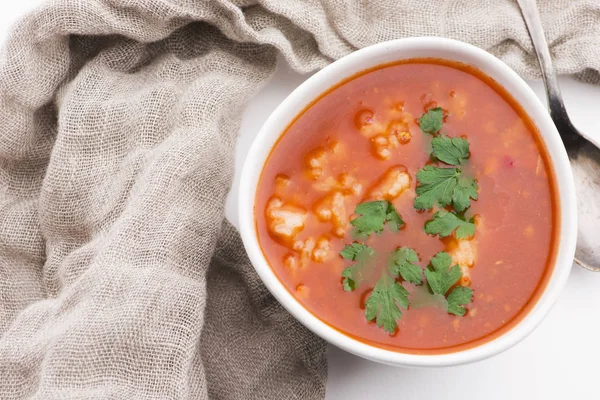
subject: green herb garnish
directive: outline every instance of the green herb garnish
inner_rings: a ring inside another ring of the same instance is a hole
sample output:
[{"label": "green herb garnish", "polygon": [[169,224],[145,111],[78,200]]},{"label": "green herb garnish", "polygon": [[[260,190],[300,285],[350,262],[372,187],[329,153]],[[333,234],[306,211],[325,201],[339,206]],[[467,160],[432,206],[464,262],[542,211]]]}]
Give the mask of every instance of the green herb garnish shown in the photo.
[{"label": "green herb garnish", "polygon": [[[375,319],[378,326],[383,327],[388,333],[393,333],[397,327],[397,322],[402,316],[401,307],[406,309],[409,304],[408,291],[395,279],[399,277],[409,282],[417,284],[422,283],[423,269],[414,263],[419,261],[418,255],[413,249],[402,247],[392,252],[389,258],[387,271],[385,270],[367,299],[365,305],[366,309],[365,314],[368,321]],[[364,269],[373,258],[375,251],[370,247],[360,243],[352,243],[343,249],[339,254],[345,259],[358,262],[342,271],[344,290],[353,291],[358,287],[363,279]]]},{"label": "green herb garnish", "polygon": [[433,156],[444,163],[452,165],[459,165],[464,161],[468,159],[470,155],[469,142],[465,139],[458,137],[453,138],[443,135],[439,135],[432,139]]},{"label": "green herb garnish", "polygon": [[[462,317],[467,311],[464,306],[472,301],[473,289],[456,285],[462,275],[459,265],[453,265],[451,256],[445,252],[440,252],[433,257],[429,265],[424,270],[417,264],[420,260],[415,250],[407,247],[400,247],[389,254],[387,267],[382,273],[365,303],[365,316],[368,321],[374,321],[388,333],[394,333],[402,316],[402,308],[406,309],[410,306],[409,293],[399,280],[416,285],[423,284],[425,275],[427,285],[421,288],[429,296],[422,304],[445,306],[448,313]],[[443,168],[432,166],[426,166],[417,172],[417,185],[414,206],[416,210],[430,210],[436,205],[441,208],[451,206],[455,212],[439,209],[425,225],[424,230],[428,235],[437,235],[441,238],[454,234],[458,240],[474,236],[475,228],[473,218],[466,220],[463,213],[478,196],[478,186],[476,180],[465,176],[460,168]],[[459,166],[470,157],[469,141],[462,138],[451,138],[439,132],[443,126],[444,112],[440,106],[429,110],[418,119],[422,131],[432,135],[432,157],[448,165]],[[385,200],[360,203],[355,210],[356,217],[350,221],[358,238],[382,232],[386,226],[395,232],[403,227],[404,222],[392,203]],[[342,258],[357,262],[342,271],[344,291],[353,291],[362,283],[367,268],[371,266],[376,251],[363,243],[351,243],[340,252]]]},{"label": "green herb garnish", "polygon": [[366,301],[365,306],[366,307],[365,314],[367,320],[371,321],[375,318],[377,326],[382,327],[389,333],[394,333],[397,327],[397,320],[401,320],[402,314],[400,307],[406,309],[409,304],[409,293],[403,286],[385,273],[377,282],[373,290]]},{"label": "green herb garnish", "polygon": [[472,289],[459,286],[455,288],[446,296],[451,287],[455,285],[462,276],[460,268],[456,263],[453,267],[451,256],[445,252],[438,252],[431,260],[430,264],[425,271],[428,286],[434,294],[439,294],[445,296],[447,301],[447,311],[452,314],[459,316],[465,315],[466,310],[462,306],[471,302],[473,293]]},{"label": "green herb garnish", "polygon": [[424,229],[427,234],[434,235],[438,234],[441,237],[446,237],[452,234],[456,229],[456,239],[462,239],[472,237],[475,232],[475,226],[473,218],[472,218],[467,221],[454,213],[443,210],[439,210],[434,214],[433,219],[429,220],[425,223]]},{"label": "green herb garnish", "polygon": [[422,284],[422,279],[423,271],[421,267],[415,264],[415,263],[420,261],[418,255],[412,248],[402,247],[397,249],[391,254],[388,265],[389,272],[394,276],[399,276],[406,281],[416,284]]},{"label": "green herb garnish", "polygon": [[478,186],[475,179],[464,177],[462,171],[458,168],[442,168],[431,166],[426,166],[417,172],[417,177],[418,183],[416,190],[417,197],[415,198],[414,207],[418,210],[428,210],[432,208],[436,202],[441,207],[452,205],[457,212],[461,212],[470,206],[470,199],[476,200],[478,196]]},{"label": "green herb garnish", "polygon": [[432,258],[429,266],[425,270],[425,277],[426,275],[428,285],[432,292],[436,294],[446,295],[446,293],[452,286],[458,282],[462,275],[460,268],[458,265],[451,266],[452,262],[451,256],[445,252],[439,252]]},{"label": "green herb garnish", "polygon": [[399,230],[404,224],[404,223],[400,216],[391,202],[383,200],[381,201],[375,201],[365,202],[358,205],[355,210],[355,213],[361,215],[349,222],[355,227],[357,235],[369,235],[372,233],[377,233],[383,231],[385,225],[387,225],[389,229],[395,232]]},{"label": "green herb garnish", "polygon": [[371,247],[358,243],[354,243],[350,245],[346,245],[344,249],[339,254],[344,258],[353,261],[358,261],[354,264],[344,269],[342,273],[343,281],[343,286],[345,291],[354,291],[362,282],[364,273],[364,269],[368,266],[370,261],[375,254],[375,252]]},{"label": "green herb garnish", "polygon": [[442,128],[443,124],[443,111],[441,107],[438,107],[430,109],[419,118],[419,124],[422,131],[426,133],[435,134]]},{"label": "green herb garnish", "polygon": [[353,243],[345,246],[343,250],[339,253],[344,259],[351,260],[351,261],[355,260],[357,256],[360,252],[364,250],[370,249],[372,250],[370,247],[360,243]]},{"label": "green herb garnish", "polygon": [[447,297],[447,311],[452,314],[459,316],[463,316],[466,312],[466,310],[463,306],[470,303],[472,300],[473,291],[471,288],[467,287],[458,286],[451,291]]},{"label": "green herb garnish", "polygon": [[461,175],[458,179],[456,188],[454,192],[453,199],[452,203],[455,210],[460,213],[470,207],[470,199],[477,200],[478,198],[478,184],[474,178],[468,178]]}]

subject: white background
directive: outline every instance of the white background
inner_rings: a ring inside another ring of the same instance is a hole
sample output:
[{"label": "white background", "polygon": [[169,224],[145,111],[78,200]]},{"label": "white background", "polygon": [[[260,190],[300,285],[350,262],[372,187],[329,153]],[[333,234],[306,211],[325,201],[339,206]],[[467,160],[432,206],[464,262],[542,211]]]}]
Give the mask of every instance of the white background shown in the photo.
[{"label": "white background", "polygon": [[[566,288],[553,309],[537,330],[517,346],[494,358],[466,366],[423,370],[388,367],[367,361],[330,346],[329,353],[329,378],[327,386],[327,399],[394,399],[413,400],[444,399],[476,400],[541,399],[600,399],[600,273],[595,274],[574,266]],[[281,61],[275,77],[257,96],[245,112],[236,154],[236,177],[227,207],[227,217],[237,225],[237,217],[233,201],[236,197],[240,169],[250,143],[269,114],[291,91],[307,78],[292,71]],[[575,125],[593,135],[600,135],[600,87],[583,84],[568,78],[560,78],[567,105]],[[4,40],[11,24],[21,15],[39,4],[42,0],[5,0],[0,3],[0,41]],[[540,82],[529,82],[538,96],[543,99],[543,89]]]}]

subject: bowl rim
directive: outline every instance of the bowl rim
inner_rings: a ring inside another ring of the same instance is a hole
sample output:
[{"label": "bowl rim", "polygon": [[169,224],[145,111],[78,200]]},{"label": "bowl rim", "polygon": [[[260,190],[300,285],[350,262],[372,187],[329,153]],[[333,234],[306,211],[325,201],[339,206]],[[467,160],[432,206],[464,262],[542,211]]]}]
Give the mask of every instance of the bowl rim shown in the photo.
[{"label": "bowl rim", "polygon": [[[572,266],[577,234],[577,220],[574,181],[567,154],[558,132],[546,109],[530,87],[509,67],[493,55],[470,44],[451,39],[436,37],[415,37],[382,42],[356,51],[327,66],[309,78],[294,90],[270,115],[259,131],[250,148],[243,165],[238,198],[238,209],[240,233],[250,261],[264,284],[285,309],[310,330],[333,345],[358,356],[374,361],[395,366],[438,367],[463,364],[485,359],[509,349],[529,335],[542,321],[558,298],[567,281]],[[554,169],[558,195],[559,227],[556,258],[545,287],[534,305],[525,316],[510,329],[489,341],[476,346],[450,353],[436,354],[412,354],[389,350],[365,343],[353,338],[322,321],[297,301],[277,277],[267,261],[260,247],[255,227],[255,198],[257,186],[264,165],[273,147],[291,121],[313,100],[337,84],[361,71],[390,62],[421,57],[449,59],[474,66],[496,81],[510,93],[535,123],[549,155]]]}]

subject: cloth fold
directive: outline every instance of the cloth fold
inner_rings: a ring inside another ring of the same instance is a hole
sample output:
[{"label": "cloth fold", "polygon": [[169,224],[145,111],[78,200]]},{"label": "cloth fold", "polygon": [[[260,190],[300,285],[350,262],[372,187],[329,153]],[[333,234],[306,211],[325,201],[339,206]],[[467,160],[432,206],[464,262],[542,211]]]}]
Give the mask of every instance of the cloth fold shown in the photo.
[{"label": "cloth fold", "polygon": [[[439,35],[466,41],[493,52],[525,78],[537,77],[537,67],[530,41],[516,4],[509,0],[478,2],[459,0],[429,1],[285,0],[51,0],[18,22],[0,54],[0,377],[0,399],[130,398],[134,399],[195,398],[236,399],[316,399],[324,397],[326,374],[325,343],[297,323],[266,291],[248,261],[238,235],[224,219],[224,203],[234,172],[233,154],[243,108],[274,72],[278,53],[298,72],[314,71],[362,46],[406,36]],[[546,0],[539,4],[558,71],[600,84],[600,3],[596,0]]]}]

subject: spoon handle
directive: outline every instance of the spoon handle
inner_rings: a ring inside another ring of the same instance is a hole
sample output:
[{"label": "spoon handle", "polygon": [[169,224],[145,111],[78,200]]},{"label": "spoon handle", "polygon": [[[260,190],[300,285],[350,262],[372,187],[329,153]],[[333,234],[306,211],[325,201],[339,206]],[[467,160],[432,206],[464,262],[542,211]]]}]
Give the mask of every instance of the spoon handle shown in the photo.
[{"label": "spoon handle", "polygon": [[600,149],[600,141],[584,134],[576,129],[572,124],[569,118],[563,102],[556,73],[553,67],[550,52],[544,34],[538,9],[535,0],[517,0],[527,27],[537,55],[546,90],[551,117],[555,124],[565,145],[573,170],[578,200],[577,204],[579,226],[577,246],[575,257],[576,263],[589,270],[599,272],[600,249],[597,244],[598,238],[597,230],[600,219]]},{"label": "spoon handle", "polygon": [[573,135],[573,127],[568,116],[562,97],[558,81],[557,75],[553,66],[549,48],[544,33],[538,8],[535,0],[517,0],[531,38],[539,63],[542,77],[545,85],[551,117],[555,123],[563,141],[567,149],[575,147],[580,143],[581,138],[577,135]]},{"label": "spoon handle", "polygon": [[549,48],[544,33],[539,12],[536,4],[536,0],[517,0],[520,8],[536,52],[549,101],[555,99],[562,103],[562,98],[556,73],[553,66]]}]

